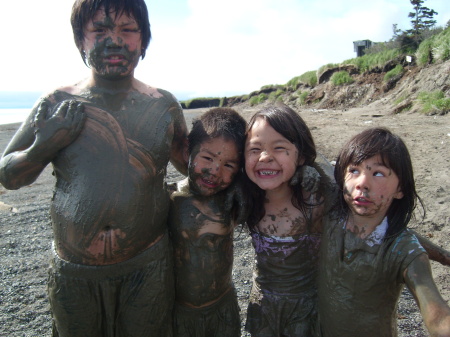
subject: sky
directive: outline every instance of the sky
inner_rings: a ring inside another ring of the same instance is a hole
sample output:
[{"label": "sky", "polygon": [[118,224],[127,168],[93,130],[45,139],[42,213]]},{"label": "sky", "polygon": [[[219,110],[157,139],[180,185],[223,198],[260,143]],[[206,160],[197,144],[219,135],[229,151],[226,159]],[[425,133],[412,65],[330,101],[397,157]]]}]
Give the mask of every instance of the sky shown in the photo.
[{"label": "sky", "polygon": [[[411,27],[408,14],[413,8],[409,0],[375,0],[371,1],[351,0],[230,0],[226,1],[208,0],[146,0],[150,18],[152,37],[146,56],[139,64],[135,72],[136,78],[150,85],[171,91],[180,100],[197,97],[219,97],[246,94],[269,84],[285,84],[292,78],[330,63],[337,63],[356,57],[353,47],[353,41],[368,39],[374,42],[388,41],[392,36],[392,26],[397,23],[399,29],[406,30]],[[2,46],[0,56],[1,72],[0,91],[28,91],[47,92],[61,85],[73,84],[88,76],[90,71],[84,64],[74,44],[70,22],[71,0],[23,0],[19,1],[2,1],[0,8],[0,27]],[[425,0],[423,5],[440,13],[435,17],[438,26],[445,26],[450,19],[450,7],[447,0]]]}]

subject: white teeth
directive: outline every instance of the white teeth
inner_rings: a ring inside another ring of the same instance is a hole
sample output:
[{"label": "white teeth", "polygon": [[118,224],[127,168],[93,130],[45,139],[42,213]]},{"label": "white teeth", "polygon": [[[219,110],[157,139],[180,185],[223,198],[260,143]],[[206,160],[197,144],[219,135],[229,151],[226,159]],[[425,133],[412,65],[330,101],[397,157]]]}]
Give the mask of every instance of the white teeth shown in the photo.
[{"label": "white teeth", "polygon": [[262,175],[273,175],[277,174],[277,171],[272,171],[267,170],[263,171],[259,171],[259,174]]}]

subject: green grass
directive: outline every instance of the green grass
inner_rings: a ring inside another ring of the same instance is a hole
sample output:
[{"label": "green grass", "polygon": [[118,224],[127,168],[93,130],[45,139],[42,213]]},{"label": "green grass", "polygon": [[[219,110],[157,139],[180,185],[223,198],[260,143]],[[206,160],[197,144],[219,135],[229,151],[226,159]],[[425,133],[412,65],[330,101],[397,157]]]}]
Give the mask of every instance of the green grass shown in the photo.
[{"label": "green grass", "polygon": [[395,68],[387,72],[384,76],[384,81],[388,82],[391,79],[396,76],[400,74],[404,71],[404,69],[402,65],[398,64]]},{"label": "green grass", "polygon": [[273,91],[269,94],[268,99],[273,102],[273,101],[277,101],[282,100],[282,98],[281,96],[284,92],[284,90],[280,89],[275,90],[277,91]]},{"label": "green grass", "polygon": [[309,92],[305,91],[304,93],[303,91],[299,97],[299,99],[302,105],[305,103],[306,99],[309,94]]},{"label": "green grass", "polygon": [[397,105],[406,100],[407,96],[406,95],[402,95],[395,100],[394,101],[394,105]]},{"label": "green grass", "polygon": [[252,106],[263,103],[265,101],[269,98],[268,97],[266,94],[262,93],[257,96],[252,96],[249,101],[250,106]]},{"label": "green grass", "polygon": [[417,64],[422,66],[430,63],[434,63],[440,61],[442,62],[450,59],[450,27],[449,27],[438,34],[431,37],[423,41],[419,46],[416,53]]},{"label": "green grass", "polygon": [[422,106],[422,112],[426,114],[434,114],[432,115],[438,114],[442,115],[443,114],[447,114],[450,110],[450,98],[446,98],[444,93],[440,90],[432,92],[422,92],[418,94],[418,99]]},{"label": "green grass", "polygon": [[387,49],[375,54],[367,54],[356,58],[345,60],[342,64],[349,64],[353,65],[357,67],[360,73],[368,71],[376,67],[381,67],[385,65],[388,61],[396,59],[402,55],[401,51],[397,48],[392,49]]},{"label": "green grass", "polygon": [[317,85],[317,72],[315,71],[308,71],[299,76],[297,76],[293,78],[286,83],[286,87],[291,90],[297,90],[300,84],[308,85],[311,87],[313,87]]},{"label": "green grass", "polygon": [[318,70],[319,75],[320,74],[327,70],[327,69],[331,69],[336,68],[340,65],[338,64],[336,64],[331,63],[321,66]]},{"label": "green grass", "polygon": [[330,79],[330,81],[334,84],[332,85],[338,86],[353,83],[354,80],[353,79],[349,74],[347,71],[341,71],[333,73],[333,74]]}]

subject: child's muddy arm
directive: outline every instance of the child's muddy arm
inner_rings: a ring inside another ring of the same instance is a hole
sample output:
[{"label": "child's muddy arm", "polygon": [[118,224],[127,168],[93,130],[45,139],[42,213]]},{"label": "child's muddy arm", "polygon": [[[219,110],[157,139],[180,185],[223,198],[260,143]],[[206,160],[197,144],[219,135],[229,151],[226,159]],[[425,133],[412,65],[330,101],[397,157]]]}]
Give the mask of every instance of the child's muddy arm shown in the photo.
[{"label": "child's muddy arm", "polygon": [[[313,194],[317,192],[318,191],[320,187],[321,177],[319,172],[314,167],[306,165],[302,165],[299,169],[298,168],[296,174],[299,174],[302,178],[302,180],[301,185],[304,191],[310,192]],[[294,178],[290,181],[291,185],[295,185],[296,184],[295,179],[296,178]]]},{"label": "child's muddy arm", "polygon": [[50,110],[50,103],[43,99],[38,106],[34,108],[29,118],[18,131],[8,146],[0,160],[0,182],[6,189],[16,189],[30,184],[35,181],[46,166],[56,155],[59,151],[71,143],[77,138],[84,124],[85,117],[82,104],[74,101],[64,101],[55,110]]},{"label": "child's muddy arm", "polygon": [[428,257],[423,253],[412,261],[404,273],[404,278],[407,285],[414,297],[419,307],[425,324],[431,336],[448,337],[450,336],[450,308],[442,297],[434,282]]},{"label": "child's muddy arm", "polygon": [[420,243],[426,251],[427,252],[430,259],[437,262],[441,263],[441,264],[446,266],[450,266],[450,252],[440,247],[436,244],[434,243],[430,240],[419,234],[415,231],[410,229],[411,232],[416,236]]},{"label": "child's muddy arm", "polygon": [[249,207],[249,196],[244,187],[242,175],[241,174],[237,174],[232,184],[227,188],[226,193],[225,208],[227,212],[227,215],[232,215],[237,225],[238,224],[242,224],[246,222],[248,217]]},{"label": "child's muddy arm", "polygon": [[173,130],[173,137],[171,149],[171,153],[170,160],[174,167],[181,173],[187,177],[188,159],[189,158],[188,151],[188,143],[187,136],[188,132],[186,124],[184,117],[182,113],[181,107],[177,106],[172,109],[174,115]]}]

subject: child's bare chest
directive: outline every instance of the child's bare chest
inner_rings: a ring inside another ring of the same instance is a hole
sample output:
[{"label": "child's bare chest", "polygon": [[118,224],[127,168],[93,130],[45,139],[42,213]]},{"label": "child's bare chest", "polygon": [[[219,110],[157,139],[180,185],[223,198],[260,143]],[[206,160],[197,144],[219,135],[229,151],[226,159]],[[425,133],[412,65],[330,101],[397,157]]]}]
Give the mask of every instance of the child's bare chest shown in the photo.
[{"label": "child's bare chest", "polygon": [[265,216],[261,220],[258,225],[258,229],[265,234],[269,235],[282,236],[290,236],[305,233],[307,228],[307,222],[304,216],[299,209],[291,208],[286,208],[279,209],[273,209],[267,208]]}]

